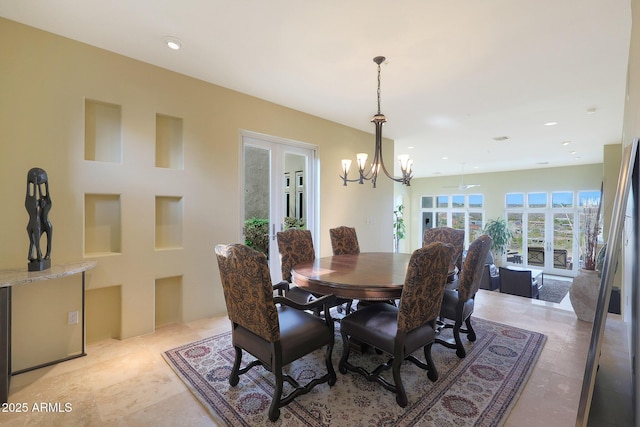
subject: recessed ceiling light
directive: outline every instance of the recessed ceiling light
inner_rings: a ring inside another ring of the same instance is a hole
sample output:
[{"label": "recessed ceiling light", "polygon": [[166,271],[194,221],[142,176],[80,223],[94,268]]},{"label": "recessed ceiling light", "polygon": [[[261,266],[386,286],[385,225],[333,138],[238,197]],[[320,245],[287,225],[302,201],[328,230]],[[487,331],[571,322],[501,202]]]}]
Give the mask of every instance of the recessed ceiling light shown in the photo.
[{"label": "recessed ceiling light", "polygon": [[166,45],[171,49],[174,50],[178,50],[181,48],[182,44],[180,40],[176,38],[172,37],[167,37],[165,40]]},{"label": "recessed ceiling light", "polygon": [[557,122],[548,122],[543,125],[547,126],[553,126],[557,125]]},{"label": "recessed ceiling light", "polygon": [[446,156],[444,156],[440,158],[443,160],[448,160],[448,157]]},{"label": "recessed ceiling light", "polygon": [[569,152],[571,153],[570,154],[574,155],[574,154],[578,153],[574,150],[573,150]]},{"label": "recessed ceiling light", "polygon": [[593,107],[592,108],[588,108],[586,111],[587,114],[595,114],[597,112],[597,108]]},{"label": "recessed ceiling light", "polygon": [[409,146],[406,148],[410,150],[416,148],[413,146]]},{"label": "recessed ceiling light", "polygon": [[570,141],[563,141],[562,144],[564,146],[568,146],[570,143]]},{"label": "recessed ceiling light", "polygon": [[543,162],[539,162],[536,164],[541,165],[546,165],[550,163],[547,161],[541,161]]},{"label": "recessed ceiling light", "polygon": [[504,141],[509,139],[509,137],[507,136],[498,136],[493,138],[494,140],[499,142]]}]

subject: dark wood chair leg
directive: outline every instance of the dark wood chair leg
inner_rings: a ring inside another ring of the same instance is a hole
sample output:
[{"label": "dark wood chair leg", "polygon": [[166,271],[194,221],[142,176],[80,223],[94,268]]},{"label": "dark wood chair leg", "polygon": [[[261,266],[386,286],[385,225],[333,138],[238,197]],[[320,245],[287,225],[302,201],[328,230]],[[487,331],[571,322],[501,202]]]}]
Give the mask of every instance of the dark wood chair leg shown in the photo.
[{"label": "dark wood chair leg", "polygon": [[347,369],[346,365],[349,355],[350,351],[350,347],[351,347],[349,338],[347,334],[341,331],[341,333],[343,344],[343,351],[339,363],[339,372],[343,374],[347,374]]},{"label": "dark wood chair leg", "polygon": [[439,375],[438,374],[436,366],[433,360],[431,352],[432,344],[430,344],[424,347],[424,354],[426,363],[428,367],[427,373],[427,377],[433,382],[437,381]]},{"label": "dark wood chair leg", "polygon": [[236,386],[239,381],[239,371],[242,358],[242,350],[238,347],[234,347],[235,351],[235,359],[231,374],[229,380],[230,386]]},{"label": "dark wood chair leg", "polygon": [[328,382],[329,386],[335,385],[337,378],[332,362],[332,356],[333,344],[328,344],[325,354],[325,361],[329,376]]},{"label": "dark wood chair leg", "polygon": [[466,351],[463,345],[460,335],[461,321],[456,321],[456,322],[453,329],[453,333],[456,345],[456,355],[460,358],[464,358],[466,355]]},{"label": "dark wood chair leg", "polygon": [[476,339],[476,334],[472,326],[471,321],[471,317],[469,316],[465,321],[465,322],[467,329],[467,334],[468,340],[473,343]]},{"label": "dark wood chair leg", "polygon": [[402,357],[395,357],[392,364],[392,373],[395,385],[396,401],[400,407],[406,407],[408,401],[407,397],[406,392],[403,385],[400,373],[400,369],[403,362]]},{"label": "dark wood chair leg", "polygon": [[268,413],[270,421],[274,422],[278,419],[280,415],[281,397],[283,389],[283,376],[281,360],[276,356],[273,367],[273,373],[275,376],[275,385],[272,400]]}]

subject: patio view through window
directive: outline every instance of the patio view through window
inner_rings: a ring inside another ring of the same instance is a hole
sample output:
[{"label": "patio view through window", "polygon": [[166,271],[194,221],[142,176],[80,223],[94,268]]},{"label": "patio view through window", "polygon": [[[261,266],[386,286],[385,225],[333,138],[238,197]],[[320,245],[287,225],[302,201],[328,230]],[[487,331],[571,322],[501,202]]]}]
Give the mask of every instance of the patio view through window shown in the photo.
[{"label": "patio view through window", "polygon": [[582,256],[580,252],[580,219],[585,207],[596,206],[600,203],[600,191],[554,192],[508,193],[505,197],[506,220],[514,236],[507,250],[507,263],[542,268],[546,271],[561,274],[576,271],[582,265]]},{"label": "patio view through window", "polygon": [[422,218],[420,232],[420,241],[426,228],[431,228],[447,226],[452,228],[465,230],[465,248],[471,242],[481,235],[484,225],[484,198],[482,194],[472,194],[466,195],[460,194],[450,195],[423,196],[421,200],[422,212],[421,211]]}]

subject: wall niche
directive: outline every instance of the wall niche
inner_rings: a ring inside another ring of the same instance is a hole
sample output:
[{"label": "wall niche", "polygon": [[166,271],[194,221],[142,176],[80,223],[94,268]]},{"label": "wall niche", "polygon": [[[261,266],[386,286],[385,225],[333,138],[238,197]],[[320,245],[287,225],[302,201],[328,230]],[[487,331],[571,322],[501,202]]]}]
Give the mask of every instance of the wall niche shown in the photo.
[{"label": "wall niche", "polygon": [[115,254],[121,253],[121,206],[120,195],[116,194],[85,194],[85,225],[84,229],[85,235],[85,256],[95,256]]},{"label": "wall niche", "polygon": [[174,277],[159,278],[155,280],[155,328],[174,323],[182,323],[182,276],[172,276]]},{"label": "wall niche", "polygon": [[93,100],[85,99],[85,160],[115,163],[122,163],[122,136],[121,113],[121,106]]},{"label": "wall niche", "polygon": [[156,216],[155,221],[156,225],[155,232],[155,249],[171,249],[182,248],[183,212],[183,198],[170,196],[156,196]]},{"label": "wall niche", "polygon": [[184,169],[183,152],[183,119],[160,114],[156,114],[156,167],[163,168],[180,169]]}]

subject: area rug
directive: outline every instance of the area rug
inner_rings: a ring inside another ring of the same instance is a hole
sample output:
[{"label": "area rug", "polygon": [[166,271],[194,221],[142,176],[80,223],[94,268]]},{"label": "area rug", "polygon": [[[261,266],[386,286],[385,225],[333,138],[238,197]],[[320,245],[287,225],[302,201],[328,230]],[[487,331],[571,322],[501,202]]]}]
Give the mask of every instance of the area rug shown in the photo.
[{"label": "area rug", "polygon": [[552,279],[545,277],[543,280],[543,285],[540,289],[539,299],[545,301],[557,303],[560,303],[566,295],[571,287],[572,281],[564,280],[560,280]]},{"label": "area rug", "polygon": [[[537,360],[546,339],[545,335],[477,318],[472,318],[478,339],[472,344],[463,338],[467,351],[467,358],[459,359],[453,350],[434,343],[432,352],[440,378],[434,383],[427,379],[426,373],[407,361],[403,364],[401,373],[409,399],[408,405],[403,409],[396,404],[395,395],[376,383],[369,382],[360,375],[350,373],[340,374],[337,368],[342,349],[342,340],[337,329],[333,357],[338,378],[334,386],[320,385],[281,409],[280,418],[274,423],[269,422],[267,413],[273,389],[273,375],[261,367],[256,367],[241,377],[238,386],[230,387],[228,380],[234,359],[230,331],[164,352],[162,356],[208,410],[216,423],[222,426],[436,426],[501,426],[518,398]],[[322,351],[317,351],[289,365],[286,370],[297,380],[304,381],[320,376],[326,371]],[[371,352],[363,354],[353,353],[349,360],[367,367],[377,365],[384,356]],[[243,359],[243,366],[252,359],[245,351]],[[451,334],[450,328],[442,333]]]}]

